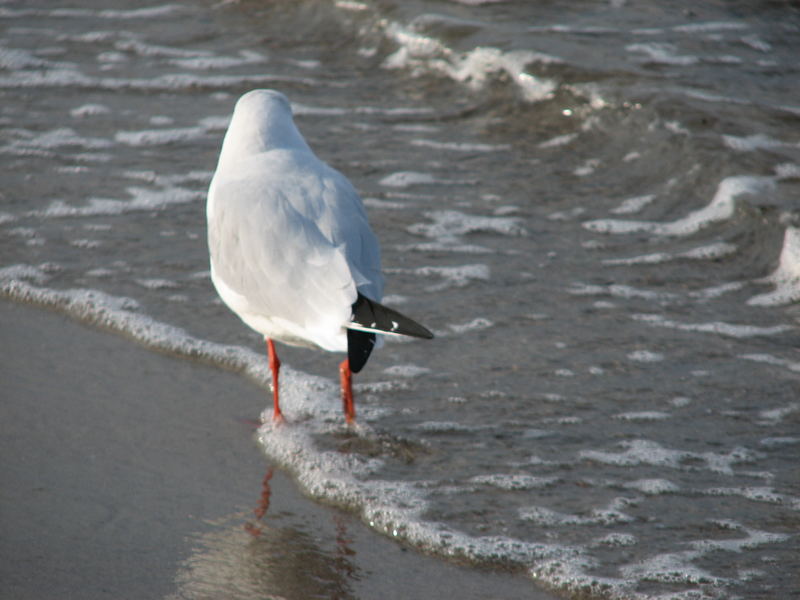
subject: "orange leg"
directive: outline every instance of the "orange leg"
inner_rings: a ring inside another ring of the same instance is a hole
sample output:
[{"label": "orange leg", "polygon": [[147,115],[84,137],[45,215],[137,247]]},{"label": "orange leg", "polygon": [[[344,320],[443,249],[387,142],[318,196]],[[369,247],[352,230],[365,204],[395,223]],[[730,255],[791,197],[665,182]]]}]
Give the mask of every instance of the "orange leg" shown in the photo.
[{"label": "orange leg", "polygon": [[355,420],[355,413],[352,389],[352,376],[349,364],[349,360],[345,359],[339,366],[343,406],[346,422],[349,424],[353,424]]},{"label": "orange leg", "polygon": [[267,345],[269,364],[272,373],[273,395],[274,408],[273,415],[273,421],[278,422],[283,422],[283,416],[279,404],[279,394],[278,379],[280,367],[281,364],[276,352],[273,341],[267,337]]}]

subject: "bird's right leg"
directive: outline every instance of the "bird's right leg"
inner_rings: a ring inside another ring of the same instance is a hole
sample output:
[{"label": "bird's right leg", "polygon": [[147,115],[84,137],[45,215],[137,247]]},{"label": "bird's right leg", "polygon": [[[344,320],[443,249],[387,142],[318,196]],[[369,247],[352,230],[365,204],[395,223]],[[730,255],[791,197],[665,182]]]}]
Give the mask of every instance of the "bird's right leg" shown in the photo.
[{"label": "bird's right leg", "polygon": [[281,364],[274,346],[272,339],[266,338],[268,354],[269,364],[272,374],[273,400],[274,404],[273,417],[273,422],[283,422],[283,417],[279,403],[279,386],[278,382],[280,366]]}]

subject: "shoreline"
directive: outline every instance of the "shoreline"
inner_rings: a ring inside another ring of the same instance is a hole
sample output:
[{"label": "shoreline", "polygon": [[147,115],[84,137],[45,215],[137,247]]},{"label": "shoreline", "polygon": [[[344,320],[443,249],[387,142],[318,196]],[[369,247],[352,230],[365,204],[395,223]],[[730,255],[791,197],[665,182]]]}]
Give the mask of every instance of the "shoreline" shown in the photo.
[{"label": "shoreline", "polygon": [[0,595],[22,600],[57,596],[91,598],[258,598],[268,595],[283,597],[393,598],[430,597],[553,599],[525,576],[457,565],[406,548],[369,530],[356,516],[318,504],[302,496],[287,475],[275,468],[269,481],[267,513],[260,520],[254,514],[265,498],[264,478],[271,467],[254,438],[254,422],[267,402],[264,391],[242,376],[207,365],[151,351],[120,336],[94,329],[53,311],[5,300],[0,301],[0,337],[8,351],[0,369],[3,388],[1,488]]}]

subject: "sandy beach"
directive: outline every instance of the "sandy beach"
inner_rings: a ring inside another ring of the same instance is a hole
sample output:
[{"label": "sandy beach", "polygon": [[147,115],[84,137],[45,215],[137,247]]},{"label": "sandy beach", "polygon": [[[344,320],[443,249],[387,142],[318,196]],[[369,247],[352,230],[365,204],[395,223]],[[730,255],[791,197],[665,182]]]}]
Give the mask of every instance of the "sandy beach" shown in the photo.
[{"label": "sandy beach", "polygon": [[127,339],[85,326],[57,313],[0,301],[0,338],[6,350],[0,368],[3,387],[0,480],[0,597],[17,599],[72,598],[418,598],[441,597],[480,598],[548,598],[523,576],[463,568],[414,552],[369,531],[352,515],[313,503],[299,494],[292,482],[277,469],[269,481],[269,508],[261,520],[253,513],[263,502],[265,476],[271,468],[253,438],[255,420],[264,406],[264,391],[240,377],[224,371],[148,351]]}]

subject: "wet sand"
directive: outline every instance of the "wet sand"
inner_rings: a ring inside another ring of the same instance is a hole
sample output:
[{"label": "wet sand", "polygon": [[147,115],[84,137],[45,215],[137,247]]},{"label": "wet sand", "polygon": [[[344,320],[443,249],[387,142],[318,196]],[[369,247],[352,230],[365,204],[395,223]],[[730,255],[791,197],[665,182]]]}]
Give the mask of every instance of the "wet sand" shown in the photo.
[{"label": "wet sand", "polygon": [[[20,600],[51,598],[392,598],[550,598],[522,576],[461,567],[411,551],[368,530],[355,516],[304,499],[285,475],[275,470],[265,489],[263,481],[270,467],[253,437],[255,421],[266,402],[264,390],[231,373],[149,351],[121,337],[83,326],[59,314],[4,301],[0,303],[0,340],[2,344],[0,428],[0,597]],[[253,512],[269,498],[266,515],[259,519]]]}]

